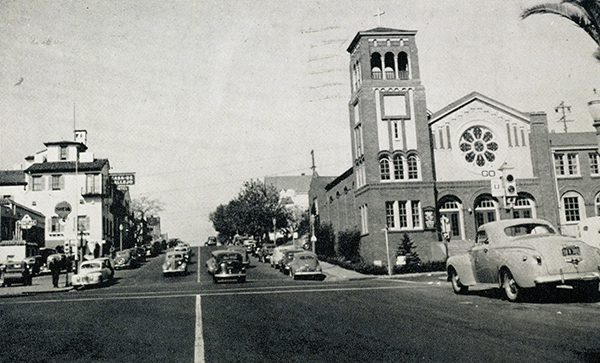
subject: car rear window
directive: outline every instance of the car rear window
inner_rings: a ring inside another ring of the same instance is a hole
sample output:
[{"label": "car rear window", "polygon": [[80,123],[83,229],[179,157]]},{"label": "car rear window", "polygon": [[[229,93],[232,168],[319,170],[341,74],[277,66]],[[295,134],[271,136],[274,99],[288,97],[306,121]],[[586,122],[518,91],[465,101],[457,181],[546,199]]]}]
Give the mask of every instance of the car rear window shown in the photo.
[{"label": "car rear window", "polygon": [[552,235],[556,233],[552,227],[548,225],[543,224],[531,223],[521,224],[508,227],[504,229],[505,234],[510,237],[514,237],[528,235]]},{"label": "car rear window", "polygon": [[90,269],[101,268],[101,264],[99,263],[86,263],[88,264],[83,264],[81,265],[81,269]]},{"label": "car rear window", "polygon": [[300,256],[300,258],[298,259],[303,260],[312,260],[314,259],[313,256],[309,256],[307,255],[305,256]]}]

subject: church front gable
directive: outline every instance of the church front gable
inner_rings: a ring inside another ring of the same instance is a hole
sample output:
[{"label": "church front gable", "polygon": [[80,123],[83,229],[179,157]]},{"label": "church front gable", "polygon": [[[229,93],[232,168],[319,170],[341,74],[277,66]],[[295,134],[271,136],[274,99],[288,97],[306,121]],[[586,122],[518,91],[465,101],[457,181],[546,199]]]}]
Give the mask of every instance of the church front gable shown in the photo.
[{"label": "church front gable", "polygon": [[467,102],[452,109],[445,113],[434,114],[430,123],[430,129],[434,153],[437,181],[457,181],[492,180],[501,177],[503,169],[509,169],[516,178],[533,178],[533,169],[529,142],[530,124],[525,115],[511,109],[498,106],[487,100],[473,98]]}]

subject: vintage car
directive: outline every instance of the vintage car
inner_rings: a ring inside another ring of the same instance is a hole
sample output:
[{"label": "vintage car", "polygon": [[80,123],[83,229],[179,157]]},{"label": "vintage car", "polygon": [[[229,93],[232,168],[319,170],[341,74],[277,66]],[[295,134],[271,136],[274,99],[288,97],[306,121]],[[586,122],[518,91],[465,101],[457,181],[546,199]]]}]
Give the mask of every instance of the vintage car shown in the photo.
[{"label": "vintage car", "polygon": [[273,243],[265,243],[259,248],[261,249],[257,252],[259,261],[263,262],[264,263],[268,262],[270,258],[273,254],[273,252],[276,247],[277,246]]},{"label": "vintage car", "polygon": [[114,268],[118,270],[124,268],[133,268],[138,266],[138,260],[134,256],[135,253],[128,249],[129,250],[117,251],[114,260]]},{"label": "vintage car", "polygon": [[270,259],[270,263],[273,268],[280,269],[280,264],[283,258],[284,252],[288,250],[296,250],[299,248],[292,244],[285,244],[287,245],[282,245],[277,247],[273,249],[273,252]]},{"label": "vintage car", "polygon": [[303,252],[298,252],[294,254],[294,258],[289,264],[289,273],[292,279],[295,280],[298,278],[303,277],[319,279],[323,280],[325,276],[323,273],[317,257],[315,253],[305,251]]},{"label": "vintage car", "polygon": [[114,269],[109,258],[103,257],[82,262],[79,268],[79,272],[72,277],[72,285],[76,288],[81,288],[94,285],[99,286],[110,282],[114,276]]},{"label": "vintage car", "polygon": [[246,268],[243,262],[243,256],[239,251],[229,250],[219,250],[211,252],[211,258],[208,259],[206,263],[207,268],[207,272],[213,276],[213,282],[216,283],[220,280],[236,280],[239,282],[246,282]]},{"label": "vintage car", "polygon": [[189,262],[191,254],[191,250],[189,246],[181,245],[179,245],[174,248],[175,253],[176,252],[178,252],[182,254],[186,262]]},{"label": "vintage car", "polygon": [[1,286],[6,286],[10,287],[14,283],[21,283],[25,285],[32,285],[32,278],[31,269],[25,261],[8,261],[0,264],[0,282]]},{"label": "vintage car", "polygon": [[217,238],[214,236],[209,236],[206,242],[205,241],[205,246],[216,246],[217,244]]},{"label": "vintage car", "polygon": [[243,264],[246,266],[248,266],[250,262],[249,263],[249,258],[248,253],[245,247],[237,245],[231,245],[227,247],[227,250],[238,252],[241,256],[242,254]]},{"label": "vintage car", "polygon": [[288,250],[284,251],[283,256],[280,263],[279,264],[279,268],[282,273],[286,275],[289,273],[289,268],[290,263],[294,260],[294,257],[296,253],[304,252],[304,250],[300,249],[291,249],[293,250]]},{"label": "vintage car", "polygon": [[183,252],[179,251],[168,251],[165,256],[165,260],[163,264],[162,270],[165,277],[169,275],[178,274],[187,274],[188,270],[187,269],[187,263],[184,256]]},{"label": "vintage car", "polygon": [[25,258],[24,261],[29,267],[31,274],[35,276],[36,275],[40,274],[42,265],[43,265],[43,259],[42,255],[33,255],[35,256],[30,256]]},{"label": "vintage car", "polygon": [[528,288],[538,288],[537,291],[546,292],[560,285],[569,285],[587,295],[596,297],[598,295],[600,276],[600,250],[574,238],[557,234],[556,229],[547,221],[529,218],[505,220],[487,223],[479,227],[474,245],[465,253],[449,257],[447,261],[447,273],[455,294],[465,293],[470,286],[487,283],[496,284],[502,289],[506,298],[511,301],[519,301]]}]

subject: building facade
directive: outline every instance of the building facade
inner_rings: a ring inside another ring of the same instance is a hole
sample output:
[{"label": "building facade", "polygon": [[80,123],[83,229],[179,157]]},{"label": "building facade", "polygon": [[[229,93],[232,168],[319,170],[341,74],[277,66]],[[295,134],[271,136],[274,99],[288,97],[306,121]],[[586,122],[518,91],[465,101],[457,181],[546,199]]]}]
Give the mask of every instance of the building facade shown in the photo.
[{"label": "building facade", "polygon": [[[60,245],[79,246],[83,254],[96,256],[106,254],[112,246],[117,246],[122,232],[119,228],[119,224],[127,224],[130,219],[128,189],[119,189],[112,181],[109,174],[110,167],[108,159],[97,159],[88,149],[85,143],[85,131],[76,131],[75,141],[45,142],[46,148],[32,156],[26,157],[27,165],[25,169],[20,171],[4,171],[4,173],[20,173],[23,177],[22,183],[17,186],[1,185],[3,196],[9,195],[20,204],[45,216],[44,238],[46,247],[54,248]],[[63,217],[60,211],[67,211],[67,215]]]},{"label": "building facade", "polygon": [[499,219],[533,217],[546,219],[559,227],[564,234],[576,235],[577,222],[587,216],[600,215],[600,169],[595,133],[569,134],[549,133],[545,114],[540,112],[522,112],[476,92],[471,93],[434,113],[427,111],[425,89],[421,83],[417,49],[415,41],[416,31],[380,28],[358,32],[349,47],[351,94],[348,104],[353,166],[338,177],[313,176],[309,198],[311,212],[318,223],[330,223],[336,232],[354,229],[361,230],[361,255],[366,261],[386,263],[386,239],[394,254],[404,234],[408,234],[416,247],[416,251],[423,260],[443,260],[447,254],[442,242],[445,237],[451,241],[472,239],[481,224]]}]

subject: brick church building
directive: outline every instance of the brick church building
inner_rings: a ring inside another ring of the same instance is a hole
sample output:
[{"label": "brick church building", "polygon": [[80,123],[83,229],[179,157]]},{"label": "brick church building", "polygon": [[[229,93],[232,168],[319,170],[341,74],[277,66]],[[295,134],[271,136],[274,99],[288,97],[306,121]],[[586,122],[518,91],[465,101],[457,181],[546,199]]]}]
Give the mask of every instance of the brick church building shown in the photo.
[{"label": "brick church building", "polygon": [[330,223],[336,232],[356,229],[361,231],[361,255],[365,261],[386,263],[386,229],[390,250],[394,254],[404,234],[408,233],[422,260],[442,260],[446,257],[441,238],[445,232],[451,241],[473,239],[478,226],[489,221],[512,218],[536,217],[548,220],[567,234],[576,235],[579,220],[600,214],[600,175],[596,133],[549,134],[546,113],[519,111],[475,91],[434,113],[429,112],[426,105],[425,89],[421,82],[415,31],[376,28],[358,32],[347,49],[350,55],[351,96],[348,103],[353,165],[338,177],[323,177],[314,173],[309,194],[310,211],[319,224]]}]

